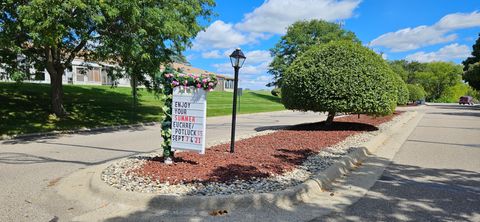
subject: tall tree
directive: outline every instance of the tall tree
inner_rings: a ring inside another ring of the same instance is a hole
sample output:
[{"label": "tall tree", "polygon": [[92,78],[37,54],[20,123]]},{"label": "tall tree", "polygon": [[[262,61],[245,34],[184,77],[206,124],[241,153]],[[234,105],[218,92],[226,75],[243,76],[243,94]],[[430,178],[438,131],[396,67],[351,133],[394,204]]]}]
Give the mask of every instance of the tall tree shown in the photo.
[{"label": "tall tree", "polygon": [[273,82],[268,84],[267,86],[274,86],[281,87],[283,75],[287,69],[297,56],[304,52],[314,45],[328,43],[335,40],[348,40],[360,43],[360,41],[353,32],[342,29],[341,25],[320,20],[311,20],[309,21],[298,21],[288,27],[287,33],[283,36],[281,38],[274,48],[270,49],[273,60],[270,65],[269,73],[273,75]]},{"label": "tall tree", "polygon": [[464,65],[463,70],[466,71],[469,69],[469,65],[476,64],[474,63],[480,62],[480,32],[478,37],[475,43],[472,47],[473,49],[470,57],[469,57],[461,63]]},{"label": "tall tree", "polygon": [[463,78],[473,89],[480,90],[480,62],[477,62],[477,63],[470,65],[469,69],[463,73]]},{"label": "tall tree", "polygon": [[426,97],[428,101],[433,101],[439,99],[444,93],[446,89],[455,85],[461,82],[462,69],[461,65],[445,62],[433,62],[431,63],[426,63],[426,67],[424,71],[418,72],[415,73],[414,83],[418,83],[424,88],[427,93]]},{"label": "tall tree", "polygon": [[424,72],[426,68],[427,64],[414,61],[399,60],[395,60],[393,61],[389,61],[389,64],[392,69],[397,75],[401,76],[404,81],[408,84],[412,84],[415,83],[415,73],[418,72]]},{"label": "tall tree", "polygon": [[10,74],[21,73],[28,76],[32,66],[37,70],[47,70],[51,80],[51,98],[52,112],[59,116],[64,116],[66,112],[63,106],[63,95],[62,78],[64,71],[72,66],[73,59],[77,57],[94,58],[98,60],[118,63],[124,72],[131,76],[132,80],[146,83],[145,74],[157,71],[161,64],[169,60],[173,54],[178,53],[190,44],[190,40],[202,29],[197,20],[198,17],[208,18],[211,14],[211,8],[214,4],[213,0],[144,0],[140,1],[120,0],[105,1],[99,0],[21,0],[6,0],[0,4],[0,63],[5,72]]},{"label": "tall tree", "polygon": [[151,81],[158,72],[161,64],[165,64],[174,61],[178,61],[185,57],[180,53],[190,44],[190,39],[198,33],[202,28],[196,20],[199,15],[206,17],[210,15],[211,11],[205,10],[204,5],[213,5],[212,1],[187,0],[189,1],[122,1],[109,4],[103,25],[103,29],[99,30],[99,36],[98,40],[101,44],[96,47],[96,54],[99,59],[107,59],[114,62],[120,66],[122,70],[114,76],[128,76],[131,80],[132,91],[135,105],[137,98],[137,85],[143,85],[150,89],[152,85]]},{"label": "tall tree", "polygon": [[479,36],[475,43],[472,47],[473,49],[470,57],[469,57],[464,61],[461,63],[464,65],[463,69],[465,72],[463,76],[463,79],[472,87],[478,90],[480,90],[480,33]]}]

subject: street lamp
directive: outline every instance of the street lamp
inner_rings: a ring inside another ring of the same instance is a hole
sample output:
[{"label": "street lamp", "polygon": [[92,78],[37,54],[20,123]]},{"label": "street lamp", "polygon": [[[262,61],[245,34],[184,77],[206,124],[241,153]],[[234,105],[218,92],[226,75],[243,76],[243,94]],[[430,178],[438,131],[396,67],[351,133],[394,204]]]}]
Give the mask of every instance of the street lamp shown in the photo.
[{"label": "street lamp", "polygon": [[234,70],[235,75],[234,78],[234,89],[233,102],[232,119],[231,140],[230,149],[230,153],[234,153],[235,133],[236,119],[236,115],[237,107],[236,109],[237,101],[238,77],[239,70],[242,66],[246,58],[240,48],[237,48],[230,56],[231,63]]}]

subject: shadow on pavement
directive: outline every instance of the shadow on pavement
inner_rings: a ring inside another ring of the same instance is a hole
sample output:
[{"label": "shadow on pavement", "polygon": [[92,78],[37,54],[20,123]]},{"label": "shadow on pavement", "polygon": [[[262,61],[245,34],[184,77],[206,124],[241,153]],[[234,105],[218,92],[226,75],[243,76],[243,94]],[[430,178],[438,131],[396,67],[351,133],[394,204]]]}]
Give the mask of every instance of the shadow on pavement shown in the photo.
[{"label": "shadow on pavement", "polygon": [[476,117],[480,117],[480,112],[432,112],[432,114],[450,115],[457,116],[467,116]]},{"label": "shadow on pavement", "polygon": [[[172,220],[185,221],[197,220],[230,221],[296,221],[300,219],[315,218],[312,212],[324,212],[332,209],[337,210],[347,208],[341,213],[334,212],[311,221],[470,221],[476,216],[480,216],[480,176],[478,172],[455,169],[442,169],[424,168],[408,165],[392,164],[374,185],[368,194],[352,205],[348,206],[341,203],[328,207],[329,204],[318,203],[314,204],[310,203],[294,204],[289,207],[280,207],[260,202],[247,206],[232,205],[224,209],[211,208],[206,210],[190,209],[185,211],[172,209],[159,208],[158,204],[163,200],[159,198],[154,198],[150,201],[148,209],[134,212],[126,216],[110,218],[104,221],[112,222],[117,221],[168,221]],[[217,210],[227,210],[227,214],[220,216],[212,216],[208,213]],[[344,195],[340,198],[346,198],[347,202],[354,201],[356,197]],[[273,197],[271,202],[281,201],[282,197]],[[178,204],[182,203],[182,198],[178,197]],[[367,172],[366,174],[373,174],[373,172]],[[377,162],[388,160],[381,159]]]},{"label": "shadow on pavement", "polygon": [[467,144],[453,143],[449,143],[434,141],[415,140],[406,140],[409,142],[426,143],[431,143],[436,144],[447,145],[460,146],[476,148],[480,148],[480,144]]},{"label": "shadow on pavement", "polygon": [[468,110],[480,110],[480,105],[468,105],[450,104],[430,104],[427,106],[442,109],[453,109],[457,110],[461,109]]},{"label": "shadow on pavement", "polygon": [[477,172],[458,169],[444,169],[424,168],[408,165],[392,164],[387,169],[382,176],[370,190],[361,200],[350,206],[340,213],[333,213],[324,217],[318,218],[312,221],[472,221],[480,219],[480,174]]},{"label": "shadow on pavement", "polygon": [[[125,154],[118,157],[106,159],[99,161],[87,161],[67,160],[37,155],[15,152],[0,152],[0,164],[37,164],[57,162],[58,163],[69,163],[85,165],[89,166],[94,165],[101,164],[118,159],[120,159],[144,153],[149,153],[153,152],[158,149],[153,149],[155,150],[151,150],[143,152],[128,150],[113,150],[120,152],[125,152]],[[86,147],[81,147],[84,148]]]},{"label": "shadow on pavement", "polygon": [[69,136],[70,135],[83,135],[87,136],[92,135],[97,135],[105,133],[110,133],[120,131],[127,131],[131,132],[142,131],[146,130],[145,126],[152,126],[156,124],[152,123],[149,123],[144,126],[132,126],[116,127],[112,128],[108,127],[76,132],[72,133],[63,133],[50,135],[28,136],[22,136],[15,138],[7,140],[1,141],[0,140],[1,144],[26,144],[34,142],[41,142],[45,140],[51,140]]},{"label": "shadow on pavement", "polygon": [[480,130],[480,126],[478,127],[459,127],[443,126],[436,126],[422,125],[418,125],[417,128],[438,128],[436,129],[440,128],[453,129],[472,130]]}]

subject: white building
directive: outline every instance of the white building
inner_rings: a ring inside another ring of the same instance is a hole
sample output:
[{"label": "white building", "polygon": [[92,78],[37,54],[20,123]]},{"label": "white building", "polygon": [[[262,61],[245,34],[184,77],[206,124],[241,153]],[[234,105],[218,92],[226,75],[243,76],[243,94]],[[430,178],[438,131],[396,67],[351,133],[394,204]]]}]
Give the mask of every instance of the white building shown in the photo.
[{"label": "white building", "polygon": [[[108,75],[107,69],[114,67],[112,65],[104,63],[100,63],[86,62],[80,59],[74,59],[71,70],[66,70],[63,76],[63,84],[84,85],[113,85],[114,83],[112,79]],[[233,91],[233,78],[216,74],[218,81],[215,91]],[[43,83],[50,83],[50,76],[47,71],[34,72],[34,70],[30,70],[35,74],[24,82]],[[190,73],[199,75],[204,73],[211,74],[213,73],[211,72],[183,64],[177,63],[173,63],[173,68],[182,70],[186,73]],[[115,79],[117,86],[130,86],[130,79],[126,78]],[[4,81],[10,81],[7,79],[0,79]]]}]

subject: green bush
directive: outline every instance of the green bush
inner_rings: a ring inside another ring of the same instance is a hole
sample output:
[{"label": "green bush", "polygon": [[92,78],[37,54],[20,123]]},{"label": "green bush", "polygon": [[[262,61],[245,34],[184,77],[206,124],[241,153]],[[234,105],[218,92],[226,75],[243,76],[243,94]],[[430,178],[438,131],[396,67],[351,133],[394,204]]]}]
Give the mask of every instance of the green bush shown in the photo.
[{"label": "green bush", "polygon": [[473,96],[469,94],[471,87],[468,85],[464,83],[457,83],[456,85],[448,87],[448,88],[444,90],[444,91],[439,99],[435,100],[435,102],[450,103],[456,103],[458,102],[460,97],[463,96]]},{"label": "green bush", "polygon": [[281,94],[281,89],[279,88],[275,88],[271,90],[271,94],[274,96],[279,97]]},{"label": "green bush", "polygon": [[409,94],[409,101],[415,102],[416,101],[420,100],[425,99],[426,93],[422,86],[413,84],[407,84],[407,86]]},{"label": "green bush", "polygon": [[404,105],[408,103],[409,99],[409,91],[406,84],[405,83],[399,75],[395,74],[394,77],[396,78],[394,78],[397,94],[397,104],[400,105]]},{"label": "green bush", "polygon": [[373,115],[389,115],[395,110],[397,98],[396,89],[394,81],[395,75],[386,62],[377,54],[369,49],[351,41],[337,41],[326,44],[314,46],[297,58],[287,70],[284,76],[284,83],[282,89],[282,102],[287,109],[306,111],[329,112],[328,124],[333,120],[334,114],[338,112],[349,113],[359,113]]}]

